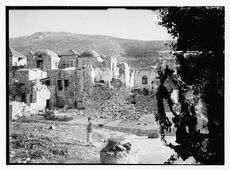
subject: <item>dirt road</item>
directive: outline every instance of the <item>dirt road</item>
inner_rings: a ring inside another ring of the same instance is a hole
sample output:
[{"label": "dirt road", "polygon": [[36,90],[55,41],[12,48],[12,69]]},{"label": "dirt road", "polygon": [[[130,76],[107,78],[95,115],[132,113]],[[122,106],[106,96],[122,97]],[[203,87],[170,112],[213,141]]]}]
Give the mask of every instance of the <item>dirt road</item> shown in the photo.
[{"label": "dirt road", "polygon": [[[94,147],[89,147],[86,142],[85,126],[79,125],[74,125],[66,123],[65,124],[58,122],[49,122],[45,123],[37,122],[14,122],[10,123],[10,162],[15,163],[58,163],[75,164],[80,163],[82,164],[99,163],[100,158],[99,157],[100,150],[106,145],[106,138],[108,138],[112,135],[123,135],[127,141],[131,142],[135,149],[139,150],[138,155],[140,164],[162,164],[169,158],[173,151],[163,145],[159,138],[155,139],[148,139],[144,136],[140,137],[133,135],[117,132],[112,131],[104,129],[95,129],[93,135]],[[172,136],[169,140],[173,140]]]}]

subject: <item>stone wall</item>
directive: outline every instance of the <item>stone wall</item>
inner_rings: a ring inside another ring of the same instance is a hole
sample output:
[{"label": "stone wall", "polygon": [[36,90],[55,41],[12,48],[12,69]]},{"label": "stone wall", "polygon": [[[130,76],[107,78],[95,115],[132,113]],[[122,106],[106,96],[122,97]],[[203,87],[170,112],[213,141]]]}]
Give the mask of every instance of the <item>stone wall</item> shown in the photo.
[{"label": "stone wall", "polygon": [[34,80],[39,80],[43,78],[46,78],[47,77],[47,73],[39,69],[22,69],[15,71],[15,78],[20,82],[24,82]]},{"label": "stone wall", "polygon": [[[79,107],[83,107],[84,105],[84,100],[85,102],[92,92],[93,80],[91,75],[92,71],[90,67],[84,67],[86,68],[78,69],[70,69],[56,70],[52,70],[48,71],[48,75],[50,78],[50,82],[51,96],[50,105],[54,107],[63,107],[67,104],[69,108]],[[65,81],[67,81],[68,79],[68,87],[66,87]],[[60,84],[58,84],[58,79],[61,84],[62,88],[60,88]]]},{"label": "stone wall", "polygon": [[45,109],[46,105],[46,99],[47,101],[50,97],[50,91],[46,85],[44,85],[39,81],[34,82],[30,81],[27,81],[23,83],[20,82],[16,83],[11,83],[9,87],[10,87],[9,96],[10,96],[10,100],[13,101],[23,102],[27,105],[30,106],[31,109]]},{"label": "stone wall", "polygon": [[67,55],[65,56],[64,54],[62,57],[61,55],[60,65],[59,63],[59,68],[62,69],[69,67],[73,67],[77,68],[78,66],[78,60],[76,55]]},{"label": "stone wall", "polygon": [[51,93],[47,86],[38,81],[37,81],[35,85],[32,87],[33,89],[31,96],[32,94],[32,102],[30,102],[30,104],[31,108],[36,109],[44,109],[46,108],[47,100],[50,99],[50,95]]},{"label": "stone wall", "polygon": [[[155,80],[156,82],[156,76],[157,76],[156,72],[153,68],[150,68],[146,69],[140,69],[135,71],[134,76],[133,89],[142,89],[146,88],[147,89],[151,89],[154,85]],[[143,84],[142,81],[143,76],[146,76],[147,78],[147,84]]]}]

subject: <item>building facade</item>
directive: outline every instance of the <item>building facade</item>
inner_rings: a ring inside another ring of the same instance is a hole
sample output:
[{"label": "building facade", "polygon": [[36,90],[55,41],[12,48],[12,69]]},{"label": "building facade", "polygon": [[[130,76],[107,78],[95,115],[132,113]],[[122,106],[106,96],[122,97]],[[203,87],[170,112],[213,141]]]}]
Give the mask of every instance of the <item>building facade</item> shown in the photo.
[{"label": "building facade", "polygon": [[60,68],[59,67],[59,65],[60,59],[56,53],[50,50],[40,49],[42,50],[37,50],[36,52],[31,55],[33,55],[33,59],[35,64],[35,68],[42,69],[40,70],[46,71],[56,69]]}]

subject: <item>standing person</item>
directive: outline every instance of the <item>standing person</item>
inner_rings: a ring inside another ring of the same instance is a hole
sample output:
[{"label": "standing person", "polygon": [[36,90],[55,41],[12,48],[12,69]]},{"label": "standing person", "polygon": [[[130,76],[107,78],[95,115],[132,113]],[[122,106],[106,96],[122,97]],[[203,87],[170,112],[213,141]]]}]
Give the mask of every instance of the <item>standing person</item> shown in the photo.
[{"label": "standing person", "polygon": [[89,144],[89,146],[92,146],[92,136],[93,126],[92,128],[93,125],[91,121],[91,117],[88,117],[88,124],[86,128],[87,132],[87,141]]}]

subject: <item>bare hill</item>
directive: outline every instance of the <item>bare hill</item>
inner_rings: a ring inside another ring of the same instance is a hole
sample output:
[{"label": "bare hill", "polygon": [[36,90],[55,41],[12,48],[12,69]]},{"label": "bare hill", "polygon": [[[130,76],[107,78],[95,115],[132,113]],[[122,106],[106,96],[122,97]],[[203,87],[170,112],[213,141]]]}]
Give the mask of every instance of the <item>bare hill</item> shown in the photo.
[{"label": "bare hill", "polygon": [[14,38],[10,38],[9,42],[10,46],[25,55],[27,55],[30,51],[34,51],[38,49],[49,49],[54,51],[59,54],[63,53],[71,49],[81,53],[86,50],[95,50],[100,54],[105,56],[119,56],[119,60],[128,62],[132,67],[137,67],[154,64],[156,58],[160,58],[159,51],[171,50],[169,45],[174,41],[143,41],[139,40],[123,39],[115,37],[109,36],[99,35],[95,35],[77,34],[62,32],[37,32],[31,35]]}]

